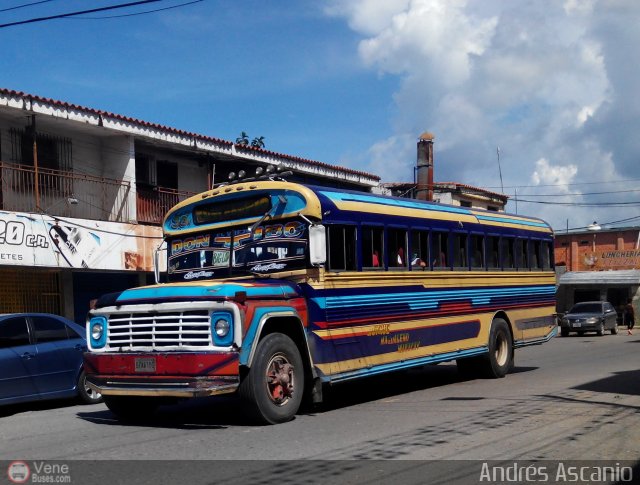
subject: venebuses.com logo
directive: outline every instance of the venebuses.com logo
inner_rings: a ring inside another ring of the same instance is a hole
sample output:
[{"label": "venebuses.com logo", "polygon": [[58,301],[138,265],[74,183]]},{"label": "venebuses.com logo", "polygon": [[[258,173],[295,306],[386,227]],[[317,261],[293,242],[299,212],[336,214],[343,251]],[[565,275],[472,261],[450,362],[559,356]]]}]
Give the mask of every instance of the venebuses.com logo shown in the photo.
[{"label": "venebuses.com logo", "polygon": [[7,475],[10,481],[18,484],[22,484],[27,482],[31,474],[28,464],[23,461],[14,461],[9,464],[7,471]]},{"label": "venebuses.com logo", "polygon": [[35,461],[30,464],[24,461],[17,460],[10,463],[7,469],[7,476],[10,482],[18,484],[31,483],[61,483],[66,484],[71,483],[70,466],[65,463],[53,463],[42,461]]}]

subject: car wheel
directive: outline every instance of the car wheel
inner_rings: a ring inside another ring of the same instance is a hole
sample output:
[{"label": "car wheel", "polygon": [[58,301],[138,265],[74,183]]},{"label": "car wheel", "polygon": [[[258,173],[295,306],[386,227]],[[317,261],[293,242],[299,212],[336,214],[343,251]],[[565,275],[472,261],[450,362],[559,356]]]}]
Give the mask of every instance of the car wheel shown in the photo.
[{"label": "car wheel", "polygon": [[87,384],[87,378],[84,369],[80,374],[77,384],[78,395],[82,401],[88,404],[95,404],[103,401],[102,394],[96,391]]},{"label": "car wheel", "polygon": [[611,328],[611,334],[614,335],[618,334],[618,330],[617,323]]},{"label": "car wheel", "polygon": [[563,337],[567,337],[569,334],[570,333],[569,328],[565,327],[561,327],[561,331],[560,329],[561,335]]},{"label": "car wheel", "polygon": [[255,421],[266,424],[274,424],[289,421],[294,417],[300,406],[304,389],[304,369],[301,356],[294,342],[286,335],[279,333],[274,333],[268,335],[259,342],[252,365],[240,386],[239,392],[245,413]]}]

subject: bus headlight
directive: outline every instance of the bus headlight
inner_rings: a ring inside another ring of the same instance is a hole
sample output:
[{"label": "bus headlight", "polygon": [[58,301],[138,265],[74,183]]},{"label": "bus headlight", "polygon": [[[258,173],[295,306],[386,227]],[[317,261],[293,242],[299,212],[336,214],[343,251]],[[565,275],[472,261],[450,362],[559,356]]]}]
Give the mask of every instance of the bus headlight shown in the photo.
[{"label": "bus headlight", "polygon": [[99,323],[95,323],[92,325],[91,334],[91,338],[94,340],[100,340],[102,337],[104,331],[104,327],[103,324]]},{"label": "bus headlight", "polygon": [[222,311],[211,313],[211,331],[214,345],[219,346],[230,346],[233,341],[233,317],[230,312]]},{"label": "bus headlight", "polygon": [[215,332],[217,336],[222,338],[224,337],[229,333],[230,329],[230,325],[229,321],[223,318],[219,318],[215,323]]},{"label": "bus headlight", "polygon": [[102,316],[97,316],[90,319],[88,327],[89,327],[89,339],[90,347],[95,349],[104,347],[106,345],[107,335],[107,319]]}]

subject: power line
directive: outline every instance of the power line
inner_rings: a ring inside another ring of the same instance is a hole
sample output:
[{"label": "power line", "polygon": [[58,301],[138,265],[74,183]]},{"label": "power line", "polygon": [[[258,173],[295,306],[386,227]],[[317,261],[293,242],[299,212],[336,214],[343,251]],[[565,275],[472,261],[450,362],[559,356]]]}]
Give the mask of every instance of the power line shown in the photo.
[{"label": "power line", "polygon": [[194,0],[187,2],[167,7],[161,8],[140,12],[128,14],[116,15],[111,16],[89,17],[72,17],[71,20],[94,20],[109,19],[118,18],[129,17],[148,14],[163,11],[177,8],[197,3],[203,2],[205,0]]},{"label": "power line", "polygon": [[622,202],[607,202],[591,203],[569,202],[545,201],[537,201],[522,199],[517,199],[518,202],[531,203],[535,204],[550,205],[558,205],[576,207],[619,207],[640,206],[640,201]]},{"label": "power line", "polygon": [[0,12],[4,12],[8,11],[15,10],[31,6],[50,2],[55,0],[41,0],[39,1],[33,2],[16,6],[2,9],[0,9]]},{"label": "power line", "polygon": [[164,0],[140,0],[138,1],[132,2],[105,7],[96,8],[82,11],[77,11],[64,14],[53,15],[51,16],[34,18],[26,20],[2,24],[0,24],[0,28],[4,28],[12,26],[25,24],[70,17],[90,13],[125,8],[138,5],[159,2]]},{"label": "power line", "polygon": [[518,194],[526,197],[561,197],[574,196],[597,195],[601,195],[618,194],[625,193],[640,192],[640,189],[631,189],[629,190],[610,191],[600,192],[578,192],[574,193],[554,194]]},{"label": "power line", "polygon": [[[624,222],[629,222],[635,220],[640,219],[640,216],[637,216],[629,218],[613,221],[605,222],[598,224],[601,226],[608,226],[619,223]],[[561,233],[567,231],[574,231],[588,229],[590,226],[578,226],[580,227],[566,228],[558,229],[554,229],[554,232]]]},{"label": "power line", "polygon": [[[514,189],[523,188],[554,187],[564,187],[586,185],[597,185],[616,183],[616,184],[629,182],[633,182],[640,181],[640,177],[635,179],[614,180],[610,181],[585,182],[567,183],[549,184],[527,185],[523,185],[519,184],[517,185],[505,186],[506,189],[512,188]],[[491,189],[496,189],[501,188],[496,186],[487,186],[484,188]]]}]

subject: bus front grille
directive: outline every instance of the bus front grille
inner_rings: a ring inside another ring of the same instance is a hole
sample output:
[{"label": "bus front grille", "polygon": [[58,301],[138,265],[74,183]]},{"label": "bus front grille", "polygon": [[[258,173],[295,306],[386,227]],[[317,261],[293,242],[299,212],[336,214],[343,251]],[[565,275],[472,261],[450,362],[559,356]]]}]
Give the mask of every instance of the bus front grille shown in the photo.
[{"label": "bus front grille", "polygon": [[205,310],[197,310],[168,313],[131,313],[111,315],[108,321],[108,333],[107,344],[108,348],[129,349],[158,349],[190,347],[206,347],[212,344],[210,319],[209,312]]}]

